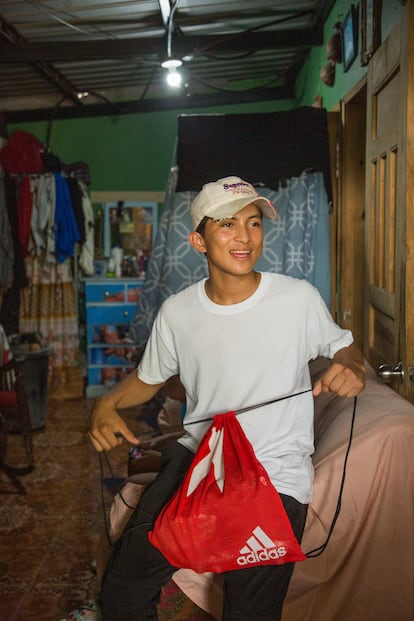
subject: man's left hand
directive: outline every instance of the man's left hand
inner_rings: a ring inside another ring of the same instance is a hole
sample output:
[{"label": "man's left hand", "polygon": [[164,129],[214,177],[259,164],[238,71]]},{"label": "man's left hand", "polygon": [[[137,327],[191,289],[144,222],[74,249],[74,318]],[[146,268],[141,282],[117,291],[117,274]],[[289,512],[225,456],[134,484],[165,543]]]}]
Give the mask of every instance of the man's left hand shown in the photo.
[{"label": "man's left hand", "polygon": [[362,355],[354,345],[338,350],[334,357],[332,364],[323,375],[315,384],[313,388],[313,395],[317,396],[323,392],[333,392],[348,398],[352,398],[358,395],[362,391],[365,386],[365,370],[364,361]]}]

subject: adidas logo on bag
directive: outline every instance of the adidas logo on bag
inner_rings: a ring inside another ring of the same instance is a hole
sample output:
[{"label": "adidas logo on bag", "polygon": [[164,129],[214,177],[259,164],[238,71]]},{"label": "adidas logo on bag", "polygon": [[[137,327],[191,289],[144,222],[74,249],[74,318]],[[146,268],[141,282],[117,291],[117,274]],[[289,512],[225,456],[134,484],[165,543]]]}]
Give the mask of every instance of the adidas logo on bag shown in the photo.
[{"label": "adidas logo on bag", "polygon": [[237,559],[238,565],[246,565],[250,563],[258,563],[270,560],[276,560],[286,555],[287,551],[284,546],[275,547],[273,540],[266,534],[260,526],[257,526],[252,532],[252,536],[247,539],[246,544],[239,551],[241,555]]}]

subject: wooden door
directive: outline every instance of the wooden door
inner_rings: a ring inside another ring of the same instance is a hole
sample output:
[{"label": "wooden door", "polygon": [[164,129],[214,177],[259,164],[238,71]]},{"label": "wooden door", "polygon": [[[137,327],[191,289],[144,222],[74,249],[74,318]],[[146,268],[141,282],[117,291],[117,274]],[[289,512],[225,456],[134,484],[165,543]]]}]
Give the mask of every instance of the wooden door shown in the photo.
[{"label": "wooden door", "polygon": [[410,30],[414,33],[414,11],[409,2],[389,36],[370,61],[367,77],[366,189],[366,283],[364,307],[365,322],[364,339],[364,353],[375,370],[382,362],[392,366],[402,362],[403,374],[401,382],[397,376],[391,383],[392,387],[414,402],[414,392],[411,377],[414,366],[414,128],[414,63],[413,44],[409,37]]}]

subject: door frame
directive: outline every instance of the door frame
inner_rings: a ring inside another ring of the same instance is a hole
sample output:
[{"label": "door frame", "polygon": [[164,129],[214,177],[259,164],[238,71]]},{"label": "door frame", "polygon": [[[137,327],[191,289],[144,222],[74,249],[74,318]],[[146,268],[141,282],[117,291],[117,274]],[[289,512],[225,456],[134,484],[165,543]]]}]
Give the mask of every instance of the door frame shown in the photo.
[{"label": "door frame", "polygon": [[336,215],[334,219],[335,228],[332,232],[335,237],[334,244],[335,249],[332,255],[332,270],[334,274],[335,310],[334,317],[339,325],[352,331],[355,343],[362,351],[364,339],[364,322],[363,318],[365,253],[364,239],[365,229],[365,137],[366,117],[366,78],[364,77],[347,95],[340,103],[340,118],[339,139],[337,151],[336,174],[338,185]]}]

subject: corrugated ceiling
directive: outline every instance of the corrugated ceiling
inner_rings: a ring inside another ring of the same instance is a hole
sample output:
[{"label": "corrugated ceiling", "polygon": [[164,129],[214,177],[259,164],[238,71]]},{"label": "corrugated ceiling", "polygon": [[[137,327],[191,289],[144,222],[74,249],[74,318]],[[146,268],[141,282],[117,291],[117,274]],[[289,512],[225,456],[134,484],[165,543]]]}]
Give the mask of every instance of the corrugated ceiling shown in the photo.
[{"label": "corrugated ceiling", "polygon": [[[133,111],[206,106],[232,102],[290,98],[292,94],[294,81],[311,47],[323,43],[323,23],[335,2],[320,0],[232,0],[222,1],[180,0],[102,1],[62,0],[44,1],[26,0],[0,1],[0,111],[11,121],[48,118],[52,109],[62,118]],[[172,89],[165,82],[167,71],[161,67],[161,62],[169,57],[181,59],[183,82],[180,88]]]}]

